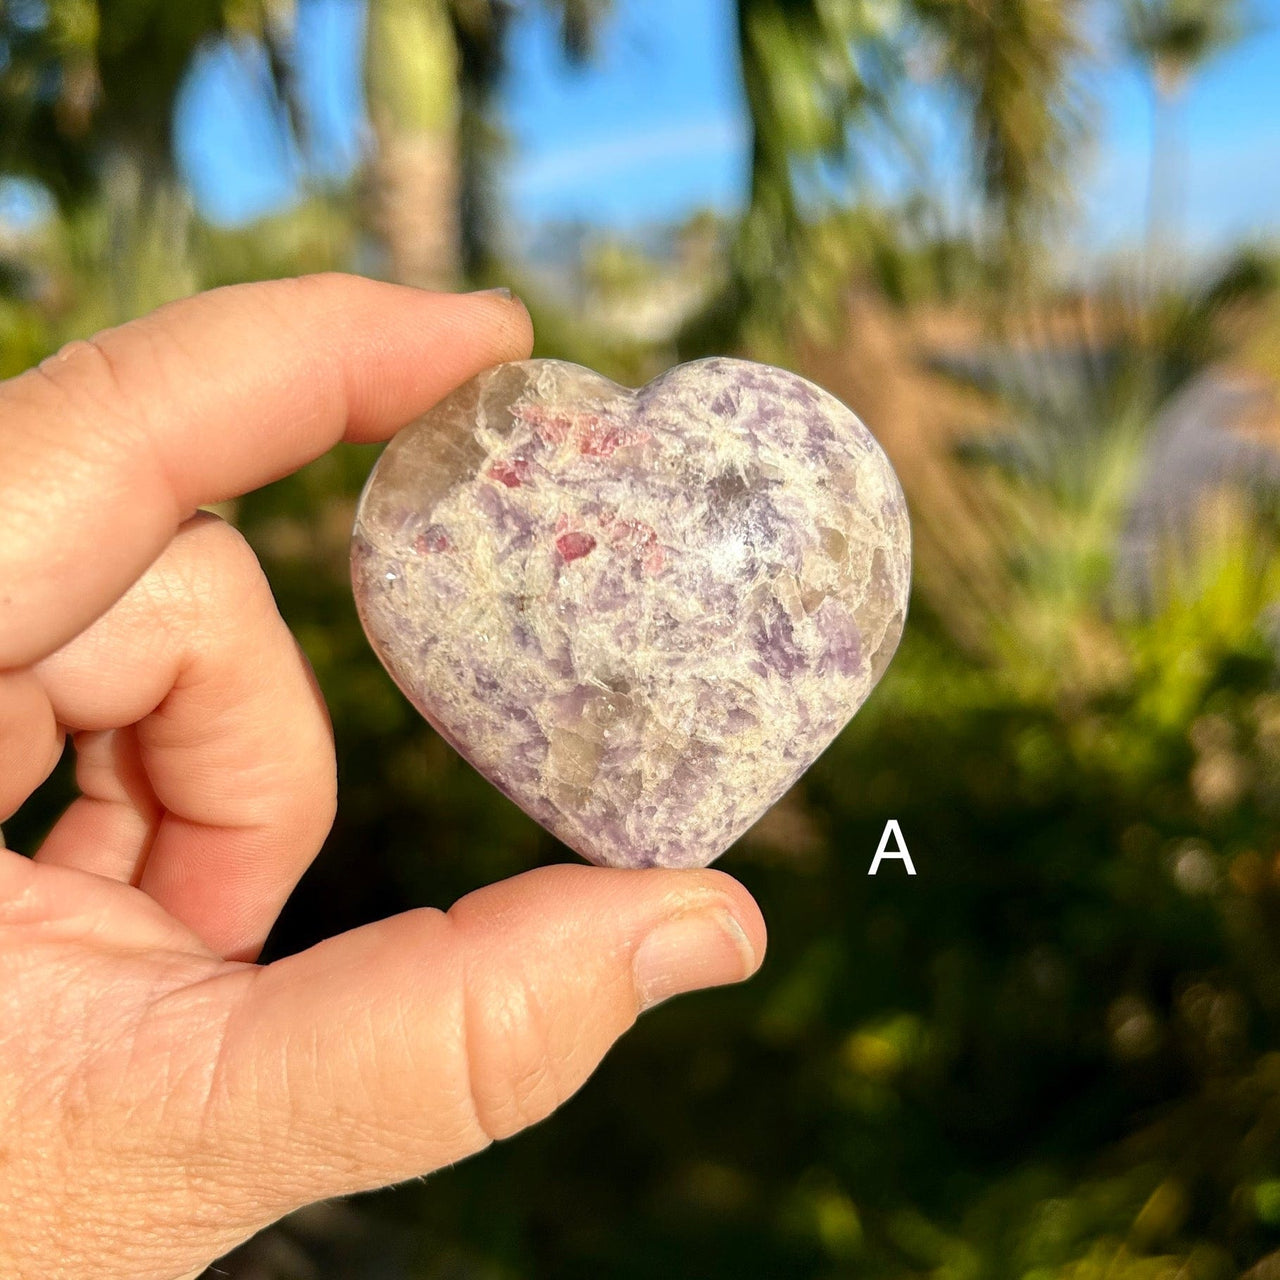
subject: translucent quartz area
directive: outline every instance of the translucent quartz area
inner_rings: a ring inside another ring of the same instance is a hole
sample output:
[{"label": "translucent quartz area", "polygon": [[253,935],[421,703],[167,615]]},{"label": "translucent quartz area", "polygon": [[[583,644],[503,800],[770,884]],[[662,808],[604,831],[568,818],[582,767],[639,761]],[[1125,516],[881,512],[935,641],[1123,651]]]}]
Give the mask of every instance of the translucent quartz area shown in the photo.
[{"label": "translucent quartz area", "polygon": [[482,373],[392,440],[371,475],[358,511],[352,557],[355,596],[367,635],[396,682],[423,715],[465,758],[557,837],[592,862],[616,866],[702,867],[715,859],[789,788],[859,708],[889,663],[902,632],[910,577],[910,533],[903,495],[890,464],[864,425],[838,400],[794,374],[749,362],[717,357],[677,367],[635,392],[582,367],[550,359],[511,363]]}]

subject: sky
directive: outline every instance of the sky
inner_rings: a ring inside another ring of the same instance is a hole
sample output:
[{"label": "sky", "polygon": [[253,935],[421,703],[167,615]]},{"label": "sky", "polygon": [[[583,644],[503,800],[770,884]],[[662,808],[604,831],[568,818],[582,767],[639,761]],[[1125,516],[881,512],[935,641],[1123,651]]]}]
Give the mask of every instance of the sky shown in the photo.
[{"label": "sky", "polygon": [[[702,207],[732,212],[746,197],[748,143],[735,53],[732,0],[616,0],[590,64],[582,70],[566,66],[554,27],[539,4],[524,3],[513,26],[500,112],[513,144],[499,186],[512,236],[548,221],[577,220],[623,232],[680,218]],[[313,130],[307,157],[287,152],[263,102],[263,65],[250,53],[217,47],[200,57],[179,101],[178,153],[204,211],[220,222],[239,223],[290,203],[307,174],[343,178],[356,166],[368,139],[360,93],[363,11],[361,0],[301,0],[298,21],[298,71]],[[1280,0],[1255,0],[1257,31],[1247,42],[1213,62],[1193,84],[1181,111],[1190,159],[1185,182],[1185,234],[1193,248],[1209,252],[1239,240],[1280,234]],[[1139,72],[1117,56],[1092,75],[1090,88],[1096,102],[1096,139],[1079,166],[1075,194],[1080,214],[1075,240],[1087,251],[1106,253],[1137,241],[1144,225],[1151,118],[1149,93]],[[938,107],[922,89],[914,109],[934,140],[940,185],[954,187],[962,157]],[[890,195],[899,178],[883,166],[873,171],[883,192]]]}]

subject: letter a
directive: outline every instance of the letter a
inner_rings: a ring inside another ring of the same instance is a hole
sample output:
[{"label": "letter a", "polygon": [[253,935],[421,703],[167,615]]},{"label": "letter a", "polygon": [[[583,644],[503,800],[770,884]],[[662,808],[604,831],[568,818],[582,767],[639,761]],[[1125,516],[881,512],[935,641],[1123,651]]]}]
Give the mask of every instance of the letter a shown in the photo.
[{"label": "letter a", "polygon": [[[868,873],[871,877],[877,874],[881,861],[886,858],[901,860],[905,865],[908,874],[913,877],[917,874],[898,822],[890,818],[885,828],[872,865]],[[891,835],[895,838],[897,847],[893,850],[886,851]]]}]

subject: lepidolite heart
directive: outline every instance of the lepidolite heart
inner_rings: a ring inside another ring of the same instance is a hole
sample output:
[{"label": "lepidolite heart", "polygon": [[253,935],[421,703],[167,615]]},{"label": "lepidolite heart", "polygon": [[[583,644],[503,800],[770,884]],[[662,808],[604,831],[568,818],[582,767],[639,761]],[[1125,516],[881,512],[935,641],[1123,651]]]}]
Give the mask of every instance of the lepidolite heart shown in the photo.
[{"label": "lepidolite heart", "polygon": [[787,790],[859,708],[889,663],[903,628],[910,576],[910,536],[904,497],[889,462],[865,427],[835,398],[794,374],[749,362],[716,357],[677,367],[636,392],[568,362],[533,360],[494,367],[475,378],[390,442],[372,474],[359,507],[352,552],[355,595],[366,632],[385,666],[419,711],[467,760],[561,840],[593,862],[617,866],[704,866],[716,858]]}]

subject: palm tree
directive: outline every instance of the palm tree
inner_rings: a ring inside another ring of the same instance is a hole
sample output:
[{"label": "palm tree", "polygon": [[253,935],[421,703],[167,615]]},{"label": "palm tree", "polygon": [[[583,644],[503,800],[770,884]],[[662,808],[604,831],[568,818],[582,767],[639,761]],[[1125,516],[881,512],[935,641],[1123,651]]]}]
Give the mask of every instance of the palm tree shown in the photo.
[{"label": "palm tree", "polygon": [[163,185],[173,178],[173,105],[196,48],[216,36],[239,36],[260,41],[281,83],[288,77],[284,51],[294,0],[190,0],[178,5],[159,0],[50,0],[42,6],[0,4],[0,45],[6,53],[0,64],[0,170],[31,176],[45,185],[64,208],[96,193],[107,161],[127,156],[144,182]]},{"label": "palm tree", "polygon": [[833,166],[851,162],[851,134],[856,123],[888,115],[891,89],[900,74],[900,64],[887,27],[874,6],[867,4],[828,5],[814,0],[739,0],[737,8],[739,51],[751,127],[750,195],[737,246],[738,269],[749,283],[768,280],[792,256],[805,235],[804,204],[798,189],[804,173],[822,160]]},{"label": "palm tree", "polygon": [[368,9],[365,61],[366,96],[376,144],[369,165],[370,224],[386,249],[388,274],[400,282],[425,287],[445,288],[455,284],[460,272],[458,131],[461,113],[458,56],[448,0],[373,0]]},{"label": "palm tree", "polygon": [[1124,40],[1131,53],[1148,71],[1153,97],[1153,132],[1148,190],[1148,242],[1149,268],[1154,272],[1161,260],[1172,261],[1178,246],[1178,204],[1185,165],[1185,143],[1178,131],[1177,108],[1193,75],[1217,54],[1244,36],[1244,0],[1124,0]]},{"label": "palm tree", "polygon": [[[376,141],[368,176],[370,222],[386,250],[388,274],[400,281],[431,287],[450,287],[466,277],[482,278],[489,272],[494,249],[492,169],[502,138],[493,116],[493,101],[504,67],[505,36],[514,10],[509,0],[370,0],[366,40],[365,76],[368,107]],[[588,57],[599,21],[609,6],[609,0],[545,0],[545,6],[559,21],[564,52],[574,64]]]},{"label": "palm tree", "polygon": [[[923,42],[934,51],[937,76],[964,107],[974,140],[974,185],[1004,241],[1026,243],[1040,210],[1051,202],[1075,121],[1070,70],[1077,48],[1077,0],[909,0],[897,11],[876,0],[737,0],[738,35],[752,134],[750,202],[736,240],[734,282],[726,311],[735,321],[763,298],[769,311],[785,306],[776,285],[805,277],[833,282],[839,273],[813,265],[833,239],[818,232],[812,193],[824,188],[834,208],[853,205],[859,189],[862,142],[895,138],[909,50]],[[484,273],[494,237],[487,190],[498,145],[491,103],[501,75],[510,0],[369,0],[365,82],[375,142],[366,174],[367,220],[393,277],[439,286]],[[289,20],[295,0],[194,0],[179,6],[147,0],[49,0],[43,24],[16,24],[0,7],[0,28],[10,59],[0,74],[0,105],[11,124],[4,133],[13,153],[0,162],[44,177],[61,194],[97,190],[103,150],[140,157],[147,175],[171,175],[169,135],[173,99],[196,46],[210,37],[239,33],[259,40],[266,49],[283,103],[289,104]],[[543,0],[561,22],[564,47],[571,60],[584,58],[609,0]]]},{"label": "palm tree", "polygon": [[[143,184],[145,197],[171,205],[175,177],[171,140],[174,102],[197,48],[213,38],[242,38],[257,43],[265,53],[286,124],[300,137],[306,121],[292,88],[291,43],[294,0],[49,0],[41,7],[0,4],[0,119],[0,171],[28,175],[48,187],[64,211],[101,196],[106,172],[124,166]],[[503,68],[504,37],[513,8],[511,0],[369,0],[365,65],[367,102],[375,140],[365,177],[365,220],[381,248],[387,274],[417,284],[444,286],[484,274],[496,237],[490,222],[492,165],[501,140],[490,109]],[[610,0],[544,0],[559,23],[565,54],[576,63],[589,55],[595,30]]]},{"label": "palm tree", "polygon": [[1081,27],[1083,4],[1075,0],[915,0],[912,5],[926,37],[934,43],[936,70],[963,103],[973,144],[975,186],[988,216],[989,241],[1023,250],[1032,239],[1039,219],[1053,208],[1063,192],[1062,178],[1071,149],[1083,130],[1084,113],[1074,73],[1084,49]]},{"label": "palm tree", "polygon": [[177,175],[173,151],[174,103],[198,47],[215,38],[253,42],[264,54],[283,107],[288,103],[289,67],[287,52],[295,0],[194,0],[180,5],[158,0],[49,0],[41,5],[0,4],[0,121],[0,171],[33,179],[51,195],[61,216],[47,233],[43,266],[72,287],[46,286],[51,297],[63,292],[72,303],[60,320],[78,331],[119,322],[201,285],[191,241],[195,224],[191,199]]},{"label": "palm tree", "polygon": [[787,295],[777,286],[806,277],[829,283],[839,274],[813,260],[823,238],[813,190],[826,191],[831,207],[850,208],[862,192],[864,144],[886,142],[910,161],[912,147],[903,138],[903,87],[919,50],[929,50],[933,81],[956,101],[973,142],[972,182],[984,212],[987,257],[1022,264],[1047,212],[1062,194],[1065,161],[1082,130],[1083,114],[1073,70],[1084,51],[1081,29],[1084,0],[907,0],[899,7],[868,0],[832,4],[817,0],[737,0],[738,43],[751,129],[750,199],[736,239],[731,284],[681,335],[684,353],[732,344],[754,317],[767,327],[786,322]]}]

